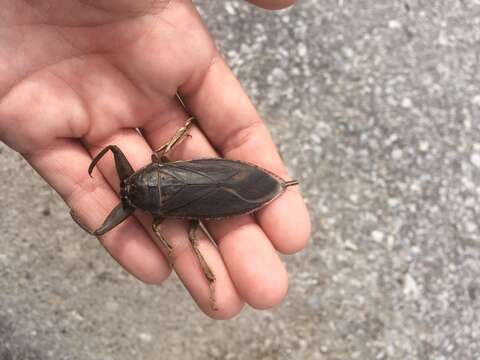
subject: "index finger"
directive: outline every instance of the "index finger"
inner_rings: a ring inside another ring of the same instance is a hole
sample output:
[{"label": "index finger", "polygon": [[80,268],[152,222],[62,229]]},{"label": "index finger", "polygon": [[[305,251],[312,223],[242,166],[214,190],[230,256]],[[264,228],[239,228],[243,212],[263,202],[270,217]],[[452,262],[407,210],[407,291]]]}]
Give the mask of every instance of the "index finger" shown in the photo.
[{"label": "index finger", "polygon": [[[196,84],[186,84],[184,93],[180,88],[181,94],[189,110],[198,118],[200,126],[212,144],[225,158],[238,159],[254,163],[286,179],[288,175],[267,128],[239,83],[222,58],[218,54],[212,61],[201,82]],[[293,253],[305,247],[309,237],[311,227],[307,209],[298,189],[289,188],[283,195],[263,209],[256,213],[257,219],[267,235],[278,250],[284,253]]]}]

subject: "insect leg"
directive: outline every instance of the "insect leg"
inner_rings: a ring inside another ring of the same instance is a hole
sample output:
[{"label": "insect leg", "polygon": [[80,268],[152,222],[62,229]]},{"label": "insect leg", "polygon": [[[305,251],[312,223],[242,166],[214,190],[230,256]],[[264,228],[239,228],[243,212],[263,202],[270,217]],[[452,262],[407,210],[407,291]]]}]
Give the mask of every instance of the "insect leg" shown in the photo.
[{"label": "insect leg", "polygon": [[86,232],[91,235],[94,235],[94,231],[93,231],[90,229],[84,224],[81,221],[76,214],[73,209],[70,209],[70,215],[74,221],[80,228]]},{"label": "insect leg", "polygon": [[106,147],[98,154],[95,157],[92,161],[88,169],[89,176],[92,173],[93,169],[99,160],[104,156],[106,152],[110,150],[114,155],[115,163],[118,175],[121,181],[128,177],[134,173],[134,171],[132,167],[121,150],[116,145],[110,145]]},{"label": "insect leg", "polygon": [[199,220],[192,220],[190,224],[189,233],[189,239],[191,243],[192,247],[197,258],[198,259],[203,272],[208,282],[209,287],[210,291],[210,305],[213,310],[219,310],[216,306],[215,295],[215,290],[214,283],[216,279],[214,273],[210,268],[208,264],[198,248],[198,243],[196,237],[196,231],[199,225]]},{"label": "insect leg", "polygon": [[93,231],[89,229],[80,221],[75,212],[71,208],[70,214],[73,220],[85,231],[90,234],[95,236],[99,236],[103,235],[118,225],[122,222],[129,216],[133,213],[134,209],[133,207],[125,207],[121,202],[112,210],[103,223],[97,230]]},{"label": "insect leg", "polygon": [[[130,215],[134,212],[134,208],[130,206],[126,206],[122,203],[120,203],[112,210],[103,223],[97,230],[93,231],[87,228],[79,219],[72,209],[70,212],[72,218],[83,230],[92,235],[97,236],[101,236],[115,227],[125,220]],[[112,151],[115,161],[117,172],[121,182],[134,173],[134,170],[121,150],[116,145],[108,145],[98,153],[92,161],[88,169],[88,173],[90,176],[95,166],[101,158],[105,155],[107,151]]]},{"label": "insect leg", "polygon": [[168,253],[168,259],[170,266],[173,266],[173,255],[172,257],[173,252],[173,248],[171,245],[163,235],[161,231],[161,223],[164,219],[160,217],[158,217],[153,220],[152,227],[153,230],[156,235],[162,246],[166,248]]},{"label": "insect leg", "polygon": [[162,145],[162,146],[155,150],[155,152],[158,158],[161,158],[169,152],[173,147],[177,145],[182,141],[188,136],[188,132],[195,120],[193,116],[188,118],[184,126],[178,129],[171,139],[166,143]]},{"label": "insect leg", "polygon": [[204,233],[210,241],[214,246],[217,246],[217,244],[207,229],[203,222],[199,220],[199,226]]}]

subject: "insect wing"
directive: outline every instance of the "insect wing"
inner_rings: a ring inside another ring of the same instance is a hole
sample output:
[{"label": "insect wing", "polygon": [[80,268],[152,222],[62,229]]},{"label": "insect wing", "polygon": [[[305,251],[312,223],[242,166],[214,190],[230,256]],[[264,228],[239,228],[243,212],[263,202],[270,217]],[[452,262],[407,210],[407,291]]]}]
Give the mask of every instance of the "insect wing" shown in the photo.
[{"label": "insect wing", "polygon": [[162,211],[165,216],[196,218],[222,218],[251,212],[271,201],[283,191],[281,180],[263,169],[244,162],[221,159],[201,159],[197,160],[177,162],[166,164],[162,169],[160,177],[162,204]]}]

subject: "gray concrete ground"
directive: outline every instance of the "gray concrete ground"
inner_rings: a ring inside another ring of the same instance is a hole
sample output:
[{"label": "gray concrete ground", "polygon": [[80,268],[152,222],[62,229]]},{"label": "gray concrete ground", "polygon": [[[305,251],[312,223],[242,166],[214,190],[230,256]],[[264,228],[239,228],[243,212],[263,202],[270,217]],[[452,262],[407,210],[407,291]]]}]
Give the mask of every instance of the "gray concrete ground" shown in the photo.
[{"label": "gray concrete ground", "polygon": [[0,145],[0,359],[332,359],[480,359],[480,239],[479,235],[480,193],[480,1],[436,0],[379,1],[305,0],[292,9],[273,14],[236,1],[197,2],[218,44],[267,121],[292,173],[300,179],[315,225],[310,246],[300,254],[285,258],[290,274],[290,289],[285,303],[270,311],[245,310],[233,321],[221,322],[210,320],[200,313],[175,277],[160,287],[146,287],[122,271],[94,240],[82,233],[70,220],[64,204],[14,152]]}]

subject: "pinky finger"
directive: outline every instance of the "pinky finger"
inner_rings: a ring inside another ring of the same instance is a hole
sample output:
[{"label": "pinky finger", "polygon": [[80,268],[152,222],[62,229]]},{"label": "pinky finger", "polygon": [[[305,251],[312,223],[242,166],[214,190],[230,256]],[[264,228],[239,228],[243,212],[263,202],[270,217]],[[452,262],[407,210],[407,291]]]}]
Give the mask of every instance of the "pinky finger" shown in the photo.
[{"label": "pinky finger", "polygon": [[[93,179],[88,176],[87,169],[92,159],[84,147],[78,141],[68,140],[59,140],[51,146],[38,152],[24,155],[26,159],[43,178],[55,189],[87,227],[95,229],[118,203],[118,198],[113,190],[99,174]],[[132,216],[114,229],[101,237],[101,243],[117,262],[134,276],[146,283],[157,284],[162,282],[169,276],[171,269],[158,247],[151,241],[149,236],[136,219]]]}]

